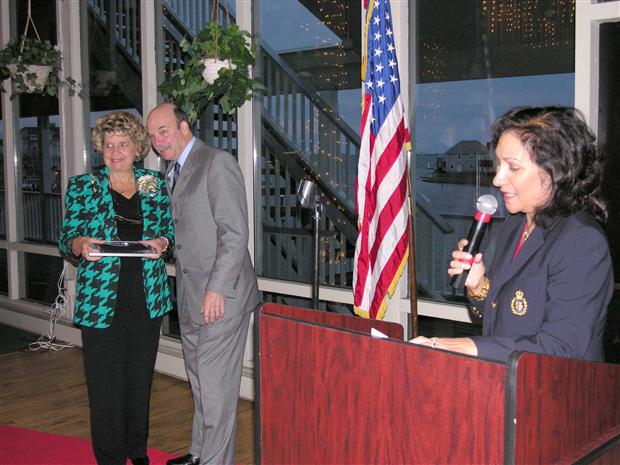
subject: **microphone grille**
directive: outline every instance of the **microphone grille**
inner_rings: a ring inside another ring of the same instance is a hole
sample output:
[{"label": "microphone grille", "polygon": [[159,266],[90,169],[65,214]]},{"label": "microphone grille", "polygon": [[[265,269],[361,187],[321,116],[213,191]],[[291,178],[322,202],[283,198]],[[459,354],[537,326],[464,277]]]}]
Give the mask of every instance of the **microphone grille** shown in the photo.
[{"label": "microphone grille", "polygon": [[496,212],[498,205],[497,199],[492,195],[486,194],[481,196],[477,199],[476,206],[477,210],[483,213],[487,214],[492,215]]}]

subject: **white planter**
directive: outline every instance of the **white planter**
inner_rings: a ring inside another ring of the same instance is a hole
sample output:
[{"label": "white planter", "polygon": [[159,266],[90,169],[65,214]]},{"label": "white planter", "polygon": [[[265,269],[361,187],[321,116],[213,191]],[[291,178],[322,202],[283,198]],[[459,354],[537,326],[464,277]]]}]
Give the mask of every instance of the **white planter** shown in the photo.
[{"label": "white planter", "polygon": [[218,74],[219,70],[223,68],[236,69],[236,65],[230,62],[230,60],[223,60],[212,58],[205,58],[202,62],[204,63],[205,69],[202,74],[203,77],[206,82],[211,85],[219,77]]},{"label": "white planter", "polygon": [[[21,92],[31,92],[43,89],[45,85],[50,72],[50,66],[42,65],[25,65],[27,69],[25,73],[22,73],[17,70],[17,64],[10,64],[6,67],[8,68],[12,78],[14,79],[19,75],[23,75],[23,78],[25,89],[16,89]],[[29,80],[25,74],[35,73],[36,77],[34,82]]]}]

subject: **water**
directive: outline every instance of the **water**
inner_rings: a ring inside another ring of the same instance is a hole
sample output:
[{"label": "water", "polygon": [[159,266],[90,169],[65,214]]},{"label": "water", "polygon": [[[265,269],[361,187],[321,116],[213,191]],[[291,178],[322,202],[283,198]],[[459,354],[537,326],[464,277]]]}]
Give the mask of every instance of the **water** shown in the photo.
[{"label": "water", "polygon": [[455,215],[459,216],[463,215],[468,216],[474,214],[476,207],[476,201],[480,195],[489,194],[495,196],[498,200],[498,209],[494,217],[499,218],[505,218],[508,214],[498,192],[497,188],[490,186],[482,186],[478,187],[472,184],[463,184],[441,183],[427,182],[421,178],[431,175],[434,170],[429,167],[429,163],[433,157],[425,156],[416,157],[416,164],[415,183],[414,188],[417,194],[425,197],[433,205],[433,210],[436,214],[452,216]]}]

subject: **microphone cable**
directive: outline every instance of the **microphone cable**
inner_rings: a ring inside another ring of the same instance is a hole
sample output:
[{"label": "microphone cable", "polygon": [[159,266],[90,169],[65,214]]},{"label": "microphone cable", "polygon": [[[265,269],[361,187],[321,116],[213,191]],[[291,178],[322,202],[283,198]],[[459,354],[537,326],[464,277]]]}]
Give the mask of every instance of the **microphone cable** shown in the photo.
[{"label": "microphone cable", "polygon": [[47,336],[40,336],[37,341],[30,343],[27,347],[27,351],[38,351],[42,350],[47,351],[58,351],[67,348],[75,347],[73,344],[63,342],[61,343],[54,342],[55,338],[54,334],[57,320],[65,314],[66,306],[66,290],[64,286],[65,265],[63,268],[58,280],[57,285],[58,292],[56,298],[47,311],[50,315],[49,324],[49,331]]}]

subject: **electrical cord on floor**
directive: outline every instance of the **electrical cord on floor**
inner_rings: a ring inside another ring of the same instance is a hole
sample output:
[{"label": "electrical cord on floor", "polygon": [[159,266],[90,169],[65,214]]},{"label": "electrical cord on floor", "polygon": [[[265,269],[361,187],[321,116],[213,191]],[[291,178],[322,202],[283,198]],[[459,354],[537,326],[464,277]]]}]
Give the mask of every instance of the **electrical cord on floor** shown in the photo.
[{"label": "electrical cord on floor", "polygon": [[58,351],[67,348],[73,347],[73,344],[67,343],[56,343],[54,334],[57,320],[64,315],[66,307],[66,290],[64,287],[64,280],[65,268],[64,266],[57,283],[58,293],[55,300],[48,309],[48,313],[50,314],[49,325],[49,332],[47,336],[40,336],[38,340],[29,344],[27,349],[30,351],[37,351],[41,350],[50,351]]}]

